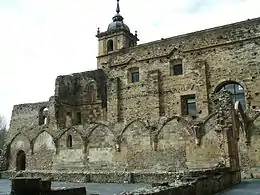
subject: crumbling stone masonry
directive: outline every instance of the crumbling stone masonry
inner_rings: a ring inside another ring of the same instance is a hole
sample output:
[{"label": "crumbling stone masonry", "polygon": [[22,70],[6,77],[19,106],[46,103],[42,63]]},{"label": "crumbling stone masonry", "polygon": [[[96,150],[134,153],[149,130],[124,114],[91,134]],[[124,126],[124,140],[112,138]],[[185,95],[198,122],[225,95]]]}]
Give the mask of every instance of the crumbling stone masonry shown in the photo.
[{"label": "crumbling stone masonry", "polygon": [[113,21],[105,32],[97,32],[99,48],[97,59],[97,70],[58,76],[55,85],[55,93],[48,101],[14,106],[5,150],[2,159],[5,163],[3,169],[14,170],[64,170],[87,171],[171,171],[213,167],[220,163],[235,169],[241,167],[247,171],[260,165],[259,113],[260,103],[260,18],[245,21],[138,45],[137,33],[132,34],[127,25],[123,21],[118,5],[117,14],[113,17]]}]

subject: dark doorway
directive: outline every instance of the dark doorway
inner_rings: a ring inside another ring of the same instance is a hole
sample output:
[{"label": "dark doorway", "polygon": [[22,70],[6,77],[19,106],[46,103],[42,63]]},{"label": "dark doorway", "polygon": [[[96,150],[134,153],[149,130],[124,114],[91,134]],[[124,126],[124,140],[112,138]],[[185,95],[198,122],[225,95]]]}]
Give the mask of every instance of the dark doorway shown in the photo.
[{"label": "dark doorway", "polygon": [[23,150],[19,150],[21,151],[18,151],[16,158],[16,169],[17,171],[24,170],[25,170],[26,160],[26,156],[24,151]]}]

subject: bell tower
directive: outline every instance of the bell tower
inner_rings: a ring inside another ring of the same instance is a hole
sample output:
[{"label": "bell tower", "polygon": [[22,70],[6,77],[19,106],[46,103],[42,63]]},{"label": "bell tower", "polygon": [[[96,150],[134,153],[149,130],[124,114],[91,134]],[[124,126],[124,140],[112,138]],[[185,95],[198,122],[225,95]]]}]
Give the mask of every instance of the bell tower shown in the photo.
[{"label": "bell tower", "polygon": [[99,27],[98,29],[96,37],[98,38],[98,54],[97,58],[98,68],[102,68],[102,64],[106,64],[110,55],[123,49],[136,46],[139,40],[137,37],[137,31],[135,31],[135,35],[131,33],[129,27],[123,22],[124,18],[120,15],[120,11],[119,0],[117,0],[117,3],[116,14],[112,19],[113,21],[108,26],[107,30],[104,32],[100,32],[100,31]]}]

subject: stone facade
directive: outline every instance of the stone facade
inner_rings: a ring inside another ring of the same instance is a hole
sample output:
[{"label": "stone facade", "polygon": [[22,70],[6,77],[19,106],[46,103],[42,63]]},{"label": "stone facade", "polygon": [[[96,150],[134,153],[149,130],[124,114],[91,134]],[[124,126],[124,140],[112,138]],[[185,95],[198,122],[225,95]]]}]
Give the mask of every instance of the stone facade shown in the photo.
[{"label": "stone facade", "polygon": [[[13,109],[9,132],[6,144],[6,155],[8,170],[20,169],[22,163],[29,170],[44,170],[133,171],[171,171],[212,167],[221,162],[228,166],[239,168],[239,163],[246,169],[260,165],[259,125],[260,93],[260,18],[245,21],[138,45],[137,33],[132,34],[124,22],[117,8],[117,13],[107,31],[102,32],[98,29],[99,52],[97,58],[97,70],[77,73],[71,75],[57,76],[54,96],[50,97],[49,101],[30,104],[15,105]],[[223,97],[216,95],[223,87],[232,93],[230,102],[223,102]]]}]

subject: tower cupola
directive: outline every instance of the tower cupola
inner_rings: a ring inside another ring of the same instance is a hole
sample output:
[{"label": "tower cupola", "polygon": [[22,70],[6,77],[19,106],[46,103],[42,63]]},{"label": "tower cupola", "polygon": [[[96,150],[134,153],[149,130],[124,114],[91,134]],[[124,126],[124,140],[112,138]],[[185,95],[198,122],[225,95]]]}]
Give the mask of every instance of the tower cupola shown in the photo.
[{"label": "tower cupola", "polygon": [[113,20],[108,26],[107,30],[103,32],[102,33],[98,27],[96,38],[97,36],[99,43],[98,49],[99,48],[98,54],[97,59],[98,57],[98,67],[100,63],[105,63],[106,60],[108,55],[112,54],[112,53],[120,51],[121,49],[125,49],[136,46],[138,41],[137,34],[135,30],[135,34],[132,34],[129,27],[124,23],[124,19],[122,15],[120,13],[120,9],[119,0],[117,0],[117,2],[116,13],[112,19]]},{"label": "tower cupola", "polygon": [[113,22],[109,24],[107,31],[111,31],[119,29],[123,29],[130,32],[130,31],[129,27],[125,24],[124,24],[123,20],[124,18],[120,15],[120,11],[119,0],[117,0],[117,2],[116,15],[112,18]]}]

